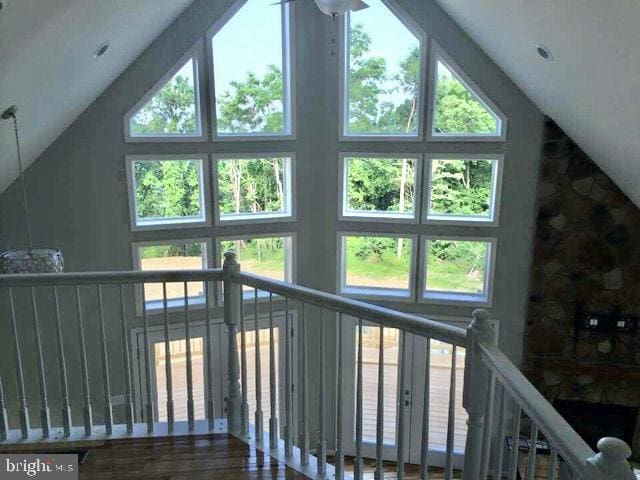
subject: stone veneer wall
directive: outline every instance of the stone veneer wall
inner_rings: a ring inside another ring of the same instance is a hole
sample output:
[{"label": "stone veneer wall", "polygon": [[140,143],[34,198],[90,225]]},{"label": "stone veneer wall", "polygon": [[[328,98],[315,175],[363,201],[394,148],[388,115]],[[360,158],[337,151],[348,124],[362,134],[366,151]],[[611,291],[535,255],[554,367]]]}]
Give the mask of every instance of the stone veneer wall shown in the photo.
[{"label": "stone veneer wall", "polygon": [[640,335],[606,335],[582,332],[576,334],[574,323],[579,308],[592,313],[620,313],[640,316],[640,210],[613,183],[553,122],[547,121],[539,182],[537,227],[534,244],[530,299],[525,337],[525,373],[549,400],[560,399],[640,407]]}]

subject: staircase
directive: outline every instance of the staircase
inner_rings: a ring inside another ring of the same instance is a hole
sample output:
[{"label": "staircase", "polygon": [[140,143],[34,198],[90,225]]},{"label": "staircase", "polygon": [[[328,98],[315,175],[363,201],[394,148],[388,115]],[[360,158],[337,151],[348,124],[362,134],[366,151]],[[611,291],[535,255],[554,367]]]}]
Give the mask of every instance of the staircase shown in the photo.
[{"label": "staircase", "polygon": [[[429,345],[431,340],[447,343],[453,349],[446,447],[440,454],[446,480],[461,466],[464,480],[518,478],[519,468],[527,480],[534,480],[539,458],[536,448],[526,452],[510,447],[509,439],[544,441],[550,447],[544,458],[548,479],[634,480],[628,461],[630,447],[615,438],[602,438],[595,453],[498,348],[489,312],[477,309],[467,330],[431,320],[323,292],[242,272],[233,253],[226,253],[223,268],[197,271],[104,272],[0,276],[0,315],[5,334],[0,337],[0,350],[4,356],[0,368],[0,450],[71,445],[94,445],[113,440],[159,437],[179,437],[228,433],[310,478],[350,478],[343,459],[354,444],[354,479],[363,478],[363,458],[374,457],[377,479],[383,479],[389,443],[385,443],[384,361],[378,363],[375,441],[363,438],[363,329],[370,325],[399,329],[398,392],[405,392],[408,370],[407,339],[410,335]],[[427,373],[418,416],[402,399],[396,405],[397,416],[391,420],[396,436],[394,448],[398,479],[405,478],[405,465],[409,462],[408,427],[419,445],[420,478],[426,480],[436,455],[430,450],[430,381]],[[463,405],[468,417],[464,458],[458,463],[454,446],[456,349],[465,349]],[[174,391],[170,344],[175,327],[185,334],[186,420],[180,416],[175,401],[185,391]],[[193,369],[191,341],[201,330],[204,340],[204,415],[196,414],[194,390],[198,372]],[[258,324],[267,320],[269,361],[264,366],[258,340],[252,358],[248,358],[247,337],[259,338]],[[161,284],[163,295],[160,311],[149,312],[144,285]],[[355,369],[346,368],[353,362],[344,336],[345,326],[356,330]],[[180,305],[167,299],[167,284],[183,284],[185,294]],[[204,295],[199,299],[189,298],[187,286],[202,281]],[[248,364],[253,362],[255,387],[249,410]],[[164,345],[164,373],[155,362],[157,345]],[[167,389],[160,408],[157,384],[159,376]],[[224,319],[225,340],[221,343],[215,333],[223,328],[214,319]],[[132,335],[132,325],[139,325],[142,346]],[[285,317],[279,330],[274,323],[276,312]],[[115,407],[112,390],[125,393]],[[383,334],[380,328],[379,359],[383,360]],[[226,353],[223,359],[214,357],[214,348]],[[261,383],[268,368],[269,389]],[[354,409],[345,409],[346,399],[353,400]],[[431,370],[429,354],[423,369]],[[222,368],[225,382],[216,381]]]}]

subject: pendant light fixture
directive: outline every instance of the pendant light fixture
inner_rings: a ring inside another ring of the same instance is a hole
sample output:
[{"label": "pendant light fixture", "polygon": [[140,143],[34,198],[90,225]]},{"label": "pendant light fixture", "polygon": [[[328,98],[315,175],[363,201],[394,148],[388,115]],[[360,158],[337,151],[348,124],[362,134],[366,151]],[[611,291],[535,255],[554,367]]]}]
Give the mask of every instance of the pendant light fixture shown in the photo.
[{"label": "pendant light fixture", "polygon": [[16,143],[17,158],[19,177],[22,193],[22,204],[26,230],[27,242],[27,249],[12,249],[0,254],[0,274],[35,273],[55,273],[63,271],[63,259],[62,252],[55,248],[34,248],[32,240],[30,215],[28,203],[28,198],[21,156],[17,115],[17,108],[15,105],[5,109],[0,118],[4,120],[13,120]]}]

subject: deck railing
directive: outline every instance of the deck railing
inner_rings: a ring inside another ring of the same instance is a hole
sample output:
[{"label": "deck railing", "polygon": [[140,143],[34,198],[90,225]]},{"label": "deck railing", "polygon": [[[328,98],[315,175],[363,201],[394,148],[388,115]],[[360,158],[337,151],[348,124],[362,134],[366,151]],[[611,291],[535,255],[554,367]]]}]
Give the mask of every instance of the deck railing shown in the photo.
[{"label": "deck railing", "polygon": [[[240,437],[313,478],[348,478],[344,460],[347,441],[354,443],[354,479],[363,478],[363,329],[367,323],[399,330],[398,392],[405,392],[408,363],[406,333],[424,340],[428,352],[431,339],[450,344],[452,352],[444,472],[446,480],[454,477],[456,348],[466,348],[463,405],[469,416],[463,470],[463,480],[515,478],[524,470],[525,479],[534,480],[538,458],[536,447],[520,453],[520,437],[526,432],[532,445],[544,438],[550,447],[547,479],[634,480],[627,460],[632,452],[624,442],[610,437],[600,440],[597,455],[497,347],[489,312],[477,309],[467,330],[406,313],[243,272],[233,253],[226,253],[223,269],[189,271],[111,272],[0,276],[1,351],[5,359],[0,365],[0,449],[20,448],[26,444],[82,442],[138,436],[188,435],[224,431]],[[384,477],[384,329],[379,328],[375,442],[375,470],[378,480]],[[175,392],[172,360],[172,329],[179,326],[185,337],[186,421],[176,421]],[[427,353],[421,418],[410,421],[420,429],[420,479],[429,478],[430,357]],[[204,421],[195,417],[192,337],[195,326],[204,332]],[[216,378],[221,372],[211,353],[217,318],[222,318],[226,329],[225,408],[217,404]],[[403,401],[397,401],[395,424],[398,479],[404,478],[408,454],[406,420],[411,413]],[[348,321],[356,330],[355,372],[346,368],[344,328]],[[247,334],[254,334],[254,410],[249,412]],[[161,335],[165,372],[159,372],[152,359],[150,335]],[[143,285],[162,284],[162,297],[150,313]],[[162,374],[166,385],[166,404],[160,417],[153,379]],[[268,348],[268,411],[263,411],[263,379],[267,377],[260,348]],[[167,284],[182,284],[182,301],[167,299]],[[112,391],[115,385],[125,393],[118,414],[114,415]],[[203,293],[197,300],[189,296],[189,283],[202,281]],[[133,345],[131,330],[135,324],[141,329],[142,349]],[[276,342],[275,311],[284,312],[284,323]],[[259,325],[259,317],[268,319],[268,344]],[[355,392],[344,388],[346,375],[354,375]],[[278,384],[284,384],[284,405],[278,410]],[[355,397],[353,412],[344,410],[349,394]],[[317,357],[312,366],[308,348],[317,346]],[[353,439],[344,427],[353,419]],[[37,421],[30,420],[33,409],[38,409]],[[310,338],[311,329],[316,328],[317,340]],[[278,343],[284,347],[284,355],[277,354]],[[294,340],[292,327],[295,322],[298,338]]]}]

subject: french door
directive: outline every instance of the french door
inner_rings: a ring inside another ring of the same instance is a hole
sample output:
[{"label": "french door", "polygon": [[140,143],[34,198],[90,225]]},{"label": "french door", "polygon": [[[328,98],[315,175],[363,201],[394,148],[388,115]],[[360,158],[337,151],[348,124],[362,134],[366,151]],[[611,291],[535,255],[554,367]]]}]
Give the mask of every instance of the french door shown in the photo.
[{"label": "french door", "polygon": [[[451,345],[432,340],[428,348],[426,339],[409,334],[404,334],[393,328],[382,328],[383,356],[383,416],[383,460],[397,461],[399,436],[398,417],[400,404],[404,407],[404,418],[403,439],[405,447],[405,458],[408,463],[419,463],[422,443],[422,426],[427,358],[428,352],[430,361],[429,376],[429,436],[428,465],[444,467],[449,425],[449,404],[453,357],[455,361],[453,443],[454,449],[453,468],[462,468],[466,430],[466,413],[462,407],[462,389],[464,370],[464,349],[453,349]],[[362,335],[362,384],[363,438],[362,453],[365,458],[376,458],[376,438],[379,362],[379,354],[381,327],[363,322]],[[356,322],[343,322],[343,352],[347,375],[343,375],[343,384],[346,414],[343,429],[345,433],[345,454],[355,456],[355,435],[358,328]],[[400,358],[403,348],[405,357],[405,388],[401,390]]]},{"label": "french door", "polygon": [[[269,316],[264,314],[258,315],[258,331],[256,336],[254,314],[245,314],[245,332],[247,381],[246,390],[250,424],[254,422],[256,403],[256,351],[260,352],[261,406],[264,415],[266,431],[271,413],[270,368],[270,343]],[[178,322],[169,328],[169,345],[175,422],[188,420],[187,407],[187,375],[186,338],[184,325]],[[192,380],[194,404],[194,416],[196,420],[205,419],[208,389],[206,366],[208,362],[206,344],[206,329],[203,322],[190,323]],[[167,420],[166,344],[164,330],[160,328],[151,328],[148,336],[151,364],[150,373],[154,406],[154,420],[162,422]],[[211,327],[211,349],[213,372],[214,415],[217,419],[226,416],[225,398],[227,389],[228,341],[227,327],[217,318]],[[284,385],[285,345],[284,332],[285,324],[284,313],[273,312],[275,368],[275,411],[280,423],[281,432],[284,418]],[[146,387],[144,359],[144,338],[143,331],[134,331],[134,342],[138,353],[134,361],[134,371],[136,376],[137,410],[140,418],[144,418],[144,407],[146,395]],[[297,379],[294,342],[291,338],[292,380]],[[241,335],[238,327],[237,339],[239,366],[242,362],[241,347]],[[293,412],[295,419],[296,402],[292,399]]]}]

